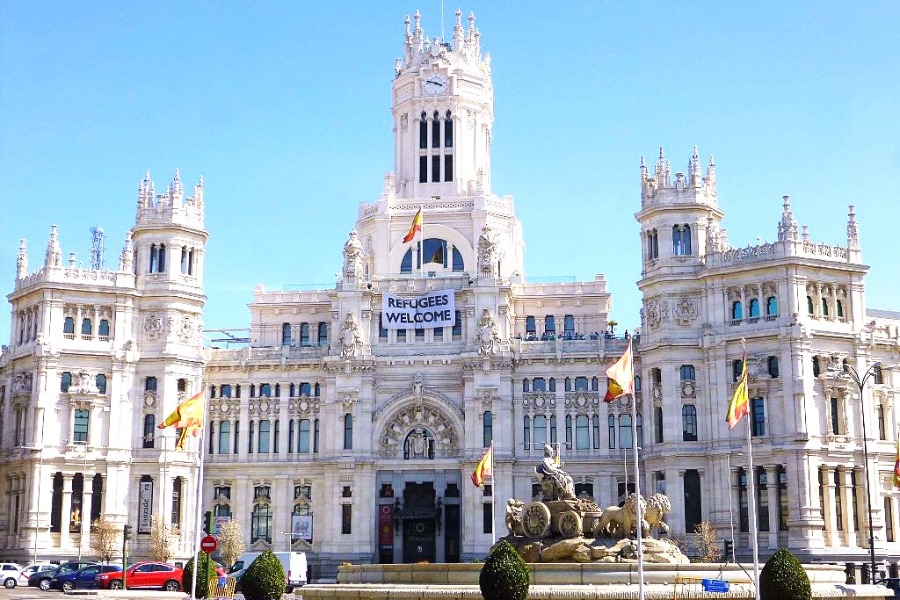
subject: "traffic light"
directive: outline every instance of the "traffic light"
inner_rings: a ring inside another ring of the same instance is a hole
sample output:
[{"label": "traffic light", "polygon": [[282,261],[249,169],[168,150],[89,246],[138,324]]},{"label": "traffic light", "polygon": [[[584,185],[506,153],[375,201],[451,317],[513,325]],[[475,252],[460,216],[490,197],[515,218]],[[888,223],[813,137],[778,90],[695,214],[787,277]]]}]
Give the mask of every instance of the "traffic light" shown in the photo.
[{"label": "traffic light", "polygon": [[132,526],[125,524],[123,530],[123,539],[127,541],[131,539],[132,535]]},{"label": "traffic light", "polygon": [[732,558],[733,554],[733,541],[728,539],[723,540],[724,548],[724,556],[726,563]]},{"label": "traffic light", "polygon": [[214,533],[214,522],[213,515],[212,511],[207,511],[204,513],[203,530],[205,533],[210,535]]}]

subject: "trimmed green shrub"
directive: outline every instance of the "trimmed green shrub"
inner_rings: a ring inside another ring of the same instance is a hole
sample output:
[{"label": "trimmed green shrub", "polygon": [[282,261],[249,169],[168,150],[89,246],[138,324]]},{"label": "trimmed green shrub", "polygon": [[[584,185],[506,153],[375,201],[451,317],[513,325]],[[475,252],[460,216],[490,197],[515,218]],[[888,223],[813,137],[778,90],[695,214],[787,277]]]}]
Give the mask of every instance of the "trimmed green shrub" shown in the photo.
[{"label": "trimmed green shrub", "polygon": [[[196,558],[200,567],[197,573],[196,592],[196,598],[205,598],[208,590],[209,581],[216,579],[215,563],[209,557],[205,552],[199,552]],[[191,590],[195,558],[192,558],[185,566],[183,570],[182,583],[182,589],[189,594]]]},{"label": "trimmed green shrub", "polygon": [[479,584],[482,595],[485,600],[525,600],[528,594],[529,584],[529,571],[527,565],[512,545],[505,540],[501,540],[494,548],[482,567],[479,578]]},{"label": "trimmed green shrub", "polygon": [[760,574],[760,599],[765,600],[811,600],[811,588],[809,578],[801,564],[793,554],[785,548],[780,548],[766,563]]},{"label": "trimmed green shrub", "polygon": [[269,600],[273,598],[281,598],[286,588],[286,577],[283,566],[277,557],[270,551],[266,551],[256,558],[246,570],[241,579],[241,589],[245,600]]}]

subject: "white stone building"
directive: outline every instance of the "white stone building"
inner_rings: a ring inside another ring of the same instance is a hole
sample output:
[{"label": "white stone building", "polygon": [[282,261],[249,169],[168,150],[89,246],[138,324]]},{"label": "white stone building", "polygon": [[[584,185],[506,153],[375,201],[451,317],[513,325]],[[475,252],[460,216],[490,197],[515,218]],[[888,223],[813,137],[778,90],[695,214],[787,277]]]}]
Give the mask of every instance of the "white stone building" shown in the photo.
[{"label": "white stone building", "polygon": [[[749,557],[748,503],[758,507],[761,556],[785,545],[805,559],[864,563],[868,555],[865,450],[878,560],[898,555],[899,508],[892,480],[899,416],[894,402],[900,374],[875,368],[862,393],[841,367],[843,363],[864,374],[872,363],[900,364],[900,313],[867,309],[859,235],[851,206],[846,246],[814,243],[795,220],[786,196],[775,243],[733,249],[725,239],[712,159],[704,175],[696,149],[686,172],[673,174],[661,152],[653,177],[642,164],[640,222],[642,328],[635,340],[639,421],[632,424],[628,401],[604,403],[605,369],[622,354],[627,342],[610,333],[611,294],[602,274],[587,282],[529,283],[524,270],[524,235],[511,198],[493,193],[490,162],[493,109],[490,56],[482,53],[479,30],[458,15],[451,42],[427,39],[417,16],[406,28],[404,50],[392,82],[395,162],[376,201],[362,205],[343,249],[343,273],[334,288],[304,291],[254,291],[247,347],[201,350],[196,329],[202,307],[202,188],[182,204],[178,178],[168,193],[154,199],[148,180],[142,183],[138,219],[117,273],[66,270],[50,250],[44,269],[29,275],[22,251],[13,302],[13,339],[0,360],[1,529],[9,556],[19,556],[37,544],[43,553],[73,554],[78,537],[66,523],[77,473],[97,473],[103,484],[103,502],[91,512],[139,525],[147,510],[191,528],[195,453],[176,454],[144,424],[163,419],[183,395],[206,383],[209,406],[204,452],[203,509],[239,520],[251,547],[307,550],[314,578],[332,576],[341,561],[374,562],[463,561],[485,556],[494,526],[502,536],[505,499],[537,494],[536,466],[545,442],[557,444],[578,492],[605,506],[618,503],[632,486],[633,439],[641,446],[642,491],[664,491],[671,497],[673,534],[688,535],[701,520],[712,523],[719,539],[736,537],[738,557]],[[409,299],[448,290],[454,306],[446,327],[394,329],[382,317],[386,294]],[[750,369],[755,499],[748,492],[746,420],[730,431],[723,419],[745,348]],[[491,439],[495,448],[495,484],[482,490],[468,478]],[[67,333],[67,315],[80,327],[86,311],[108,321],[109,335]],[[87,459],[70,440],[84,407],[93,407]],[[88,385],[62,393],[62,374],[85,371]],[[402,241],[419,210],[423,225],[410,242]],[[89,385],[99,374],[108,374],[108,394]],[[168,264],[153,263],[153,246],[167,248]],[[140,488],[153,493],[142,514]],[[174,507],[172,486],[181,485],[180,504]]]}]

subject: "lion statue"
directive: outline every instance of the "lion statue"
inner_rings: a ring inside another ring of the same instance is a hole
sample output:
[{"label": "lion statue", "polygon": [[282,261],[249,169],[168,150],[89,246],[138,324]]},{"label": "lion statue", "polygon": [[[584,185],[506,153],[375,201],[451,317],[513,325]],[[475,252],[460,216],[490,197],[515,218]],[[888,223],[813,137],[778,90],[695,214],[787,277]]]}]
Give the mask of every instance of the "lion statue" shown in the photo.
[{"label": "lion statue", "polygon": [[[626,499],[622,507],[611,506],[604,510],[594,528],[594,534],[605,533],[611,536],[628,536],[636,534],[636,509],[637,499],[636,494],[632,493]],[[643,535],[649,535],[650,531],[656,528],[665,533],[669,533],[669,527],[664,521],[664,517],[671,512],[671,503],[667,496],[661,493],[656,493],[648,498],[640,497],[640,508],[642,515],[641,530]]]}]

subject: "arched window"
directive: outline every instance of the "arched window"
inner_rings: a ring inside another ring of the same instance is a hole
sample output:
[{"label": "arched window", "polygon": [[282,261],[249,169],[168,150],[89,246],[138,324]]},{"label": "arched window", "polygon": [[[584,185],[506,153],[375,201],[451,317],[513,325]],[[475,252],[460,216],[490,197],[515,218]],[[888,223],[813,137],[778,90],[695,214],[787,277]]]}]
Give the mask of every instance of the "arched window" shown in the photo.
[{"label": "arched window", "polygon": [[773,296],[767,297],[766,306],[766,315],[771,317],[772,316],[776,316],[778,313],[778,304],[777,299]]},{"label": "arched window", "polygon": [[153,448],[155,444],[155,432],[156,428],[155,419],[155,415],[151,414],[147,414],[144,416],[143,427],[143,441],[142,448]]},{"label": "arched window", "polygon": [[188,268],[187,269],[188,261],[188,251],[187,247],[181,247],[181,258],[180,265],[182,274],[187,274]]},{"label": "arched window", "polygon": [[344,423],[343,430],[344,434],[343,445],[344,450],[353,450],[353,419],[352,414],[346,413],[344,416]]},{"label": "arched window", "polygon": [[843,308],[841,300],[836,300],[835,305],[836,303],[836,316],[839,318],[843,318],[844,316]]},{"label": "arched window", "polygon": [[412,273],[412,249],[409,249],[404,255],[402,260],[400,270],[401,273]]},{"label": "arched window", "polygon": [[535,377],[532,382],[532,388],[534,392],[546,392],[546,383],[544,378],[540,377]]},{"label": "arched window", "polygon": [[110,330],[109,321],[106,319],[101,319],[98,330],[98,335],[102,338],[108,338],[110,334]]},{"label": "arched window", "polygon": [[641,391],[641,387],[642,383],[641,382],[641,378],[639,375],[635,375],[634,378],[634,386],[635,392]]},{"label": "arched window", "polygon": [[90,318],[84,318],[82,322],[81,329],[81,336],[90,336],[92,333],[92,323]]},{"label": "arched window", "polygon": [[758,318],[760,315],[760,307],[758,299],[754,298],[750,300],[749,307],[749,318]]},{"label": "arched window", "polygon": [[631,415],[624,414],[619,416],[619,440],[620,448],[631,449],[634,447],[633,440],[632,420]]},{"label": "arched window", "polygon": [[576,424],[575,430],[576,444],[576,450],[586,450],[590,449],[590,441],[589,420],[587,415],[577,415],[575,420]]},{"label": "arched window", "polygon": [[637,443],[639,448],[643,446],[643,430],[642,415],[638,412],[636,420],[636,425]]},{"label": "arched window", "polygon": [[591,391],[599,391],[599,381],[598,377],[594,376],[591,380]]},{"label": "arched window", "polygon": [[664,438],[663,431],[664,433],[663,422],[663,412],[662,407],[658,406],[654,408],[654,417],[655,439],[655,443],[664,443]]},{"label": "arched window", "polygon": [[822,316],[826,318],[829,314],[829,310],[827,298],[822,298],[821,302],[822,308]]},{"label": "arched window", "polygon": [[682,409],[683,431],[683,441],[697,441],[697,413],[695,405],[684,405]]},{"label": "arched window", "polygon": [[309,419],[301,419],[299,422],[297,447],[299,453],[310,453],[310,444],[311,438],[310,423]]},{"label": "arched window", "polygon": [[289,346],[291,343],[291,327],[290,323],[283,323],[281,330],[281,346]]},{"label": "arched window", "polygon": [[155,244],[151,244],[150,248],[149,265],[149,273],[156,273],[158,270],[158,249]]},{"label": "arched window", "polygon": [[218,452],[221,454],[225,454],[229,453],[230,449],[231,422],[227,420],[223,420],[219,422],[218,443]]},{"label": "arched window", "polygon": [[453,124],[452,115],[450,110],[448,110],[445,115],[444,134],[444,147],[449,148],[453,147]]},{"label": "arched window", "polygon": [[[265,500],[261,499],[255,500],[251,515],[251,544],[260,541],[265,541],[271,544],[272,538],[271,532],[272,512],[267,496]],[[264,486],[257,486],[256,490]]]},{"label": "arched window", "polygon": [[731,319],[734,321],[740,321],[743,317],[743,312],[742,305],[740,301],[736,301],[732,303],[731,314]]},{"label": "arched window", "polygon": [[441,120],[438,112],[434,110],[432,117],[432,144],[431,144],[433,148],[440,148],[441,137],[440,132]]},{"label": "arched window", "polygon": [[419,149],[427,149],[427,114],[423,111],[420,116],[419,131]]},{"label": "arched window", "polygon": [[555,378],[550,377],[549,382],[549,386],[548,388],[549,392],[555,392],[556,390],[556,383]]},{"label": "arched window", "polygon": [[63,372],[61,376],[61,380],[60,389],[61,392],[68,392],[71,385],[72,379],[72,374],[69,372]]},{"label": "arched window", "polygon": [[73,317],[67,316],[64,320],[64,325],[63,332],[64,334],[73,335],[75,332],[75,326]]},{"label": "arched window", "polygon": [[811,296],[807,296],[807,304],[808,314],[813,315],[814,313],[814,304],[813,300]]},{"label": "arched window", "polygon": [[492,440],[492,415],[491,411],[485,411],[483,414],[483,447],[487,448],[490,444]]},{"label": "arched window", "polygon": [[524,378],[523,381],[523,393],[527,393],[530,392],[530,383],[528,378]]},{"label": "arched window", "polygon": [[523,441],[525,450],[529,450],[531,447],[531,424],[530,417],[526,415],[524,418],[524,428]]},{"label": "arched window", "polygon": [[99,393],[104,394],[106,393],[107,385],[107,378],[105,374],[98,374],[95,378],[95,383]]},{"label": "arched window", "polygon": [[555,333],[556,329],[555,328],[555,317],[552,315],[545,316],[544,333]]},{"label": "arched window", "polygon": [[750,400],[750,416],[751,435],[756,437],[765,435],[765,405],[763,397],[757,397]]},{"label": "arched window", "polygon": [[573,391],[572,383],[572,379],[568,377],[566,377],[564,383],[564,388],[566,392],[569,392]]},{"label": "arched window", "polygon": [[464,271],[464,263],[462,255],[459,250],[455,247],[453,247],[452,254],[452,272],[460,272]]},{"label": "arched window", "polygon": [[325,345],[328,340],[328,327],[327,322],[319,322],[318,326],[317,337],[320,345]]},{"label": "arched window", "polygon": [[588,381],[587,377],[581,376],[575,378],[575,391],[588,391]]},{"label": "arched window", "polygon": [[164,244],[160,244],[159,249],[158,272],[161,273],[166,273],[166,247]]}]

